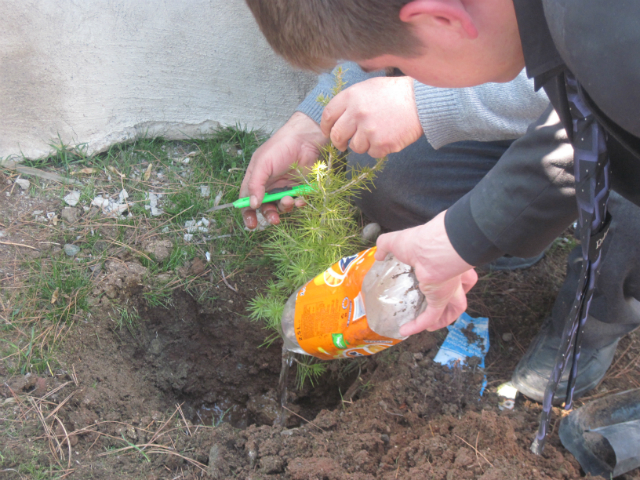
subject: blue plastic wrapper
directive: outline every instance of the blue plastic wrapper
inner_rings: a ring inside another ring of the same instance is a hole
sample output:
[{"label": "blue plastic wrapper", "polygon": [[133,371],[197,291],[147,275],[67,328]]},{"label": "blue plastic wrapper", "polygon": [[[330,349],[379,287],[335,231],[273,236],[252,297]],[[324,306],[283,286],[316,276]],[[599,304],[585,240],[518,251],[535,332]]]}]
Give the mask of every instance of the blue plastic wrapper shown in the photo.
[{"label": "blue plastic wrapper", "polygon": [[[435,362],[452,368],[456,364],[461,365],[465,365],[469,358],[478,357],[480,360],[478,367],[484,369],[485,365],[485,356],[489,348],[488,318],[484,317],[473,318],[464,312],[455,322],[447,327],[449,332],[445,340],[434,359]],[[472,330],[478,337],[472,344],[463,332],[470,324],[474,324]],[[480,396],[482,396],[487,384],[486,375],[483,380],[480,392]]]}]

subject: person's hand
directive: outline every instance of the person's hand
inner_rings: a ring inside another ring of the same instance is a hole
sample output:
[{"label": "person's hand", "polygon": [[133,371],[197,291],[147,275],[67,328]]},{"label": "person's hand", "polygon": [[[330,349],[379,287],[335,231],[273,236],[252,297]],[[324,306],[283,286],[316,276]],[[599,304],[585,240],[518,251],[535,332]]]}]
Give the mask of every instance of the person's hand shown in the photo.
[{"label": "person's hand", "polygon": [[426,297],[427,309],[415,319],[399,328],[401,335],[408,336],[425,330],[432,331],[442,328],[454,322],[467,308],[466,294],[475,284],[478,278],[474,269],[459,256],[450,243],[444,225],[444,211],[425,225],[382,235],[377,240],[376,260],[384,260],[388,253],[392,253],[400,261],[413,267],[420,289]]},{"label": "person's hand", "polygon": [[320,147],[328,142],[317,123],[305,114],[296,112],[274,135],[255,151],[249,164],[239,192],[240,198],[250,196],[250,208],[244,209],[242,214],[245,225],[251,229],[256,228],[257,224],[256,210],[261,206],[261,212],[270,224],[279,224],[279,218],[278,211],[285,212],[292,210],[294,206],[302,206],[305,202],[300,198],[284,197],[277,205],[273,203],[261,205],[265,192],[272,189],[290,186],[294,184],[291,168],[296,161],[301,169],[312,166],[318,158]]},{"label": "person's hand", "polygon": [[324,110],[321,121],[322,132],[339,150],[344,151],[349,147],[356,153],[367,153],[374,158],[380,158],[392,153],[398,152],[419,139],[423,134],[414,97],[413,80],[409,77],[375,77],[351,86],[334,97]]}]

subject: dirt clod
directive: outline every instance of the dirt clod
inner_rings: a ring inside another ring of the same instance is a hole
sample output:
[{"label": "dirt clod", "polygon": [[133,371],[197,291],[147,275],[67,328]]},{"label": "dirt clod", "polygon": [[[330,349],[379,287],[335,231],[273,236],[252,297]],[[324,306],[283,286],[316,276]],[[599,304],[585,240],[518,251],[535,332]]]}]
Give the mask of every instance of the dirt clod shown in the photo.
[{"label": "dirt clod", "polygon": [[195,258],[191,264],[190,268],[189,273],[194,276],[198,276],[202,274],[206,269],[206,264],[199,258]]},{"label": "dirt clod", "polygon": [[165,240],[153,239],[143,244],[143,248],[145,252],[152,255],[157,261],[161,262],[169,258],[173,249],[173,243],[169,240]]},{"label": "dirt clod", "polygon": [[77,208],[71,207],[64,207],[61,213],[61,218],[66,222],[70,224],[75,224],[78,220],[78,219],[81,214],[81,210]]}]

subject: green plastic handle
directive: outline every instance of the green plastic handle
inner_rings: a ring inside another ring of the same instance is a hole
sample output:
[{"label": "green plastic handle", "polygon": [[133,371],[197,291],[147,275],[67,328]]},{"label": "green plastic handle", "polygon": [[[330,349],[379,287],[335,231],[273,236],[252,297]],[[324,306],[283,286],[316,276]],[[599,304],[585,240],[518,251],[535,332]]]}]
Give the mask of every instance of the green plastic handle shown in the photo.
[{"label": "green plastic handle", "polygon": [[[265,195],[263,199],[263,203],[267,203],[279,200],[286,196],[291,196],[293,197],[302,195],[314,191],[313,185],[304,184],[294,187],[288,190],[275,193],[269,193]],[[243,197],[232,203],[235,208],[243,208],[250,207],[250,197]]]}]

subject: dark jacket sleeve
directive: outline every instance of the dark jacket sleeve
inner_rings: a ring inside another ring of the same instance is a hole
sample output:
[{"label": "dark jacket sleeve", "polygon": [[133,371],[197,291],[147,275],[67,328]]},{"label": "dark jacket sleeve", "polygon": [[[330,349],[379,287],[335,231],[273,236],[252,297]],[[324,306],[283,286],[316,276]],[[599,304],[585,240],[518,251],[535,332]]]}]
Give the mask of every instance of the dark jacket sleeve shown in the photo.
[{"label": "dark jacket sleeve", "polygon": [[448,210],[445,219],[445,226],[452,245],[466,262],[476,266],[488,263],[505,254],[521,257],[531,257],[541,252],[578,217],[574,194],[573,151],[564,129],[555,111],[550,106],[535,124],[530,126],[526,135],[514,142],[491,171],[467,194]]}]

